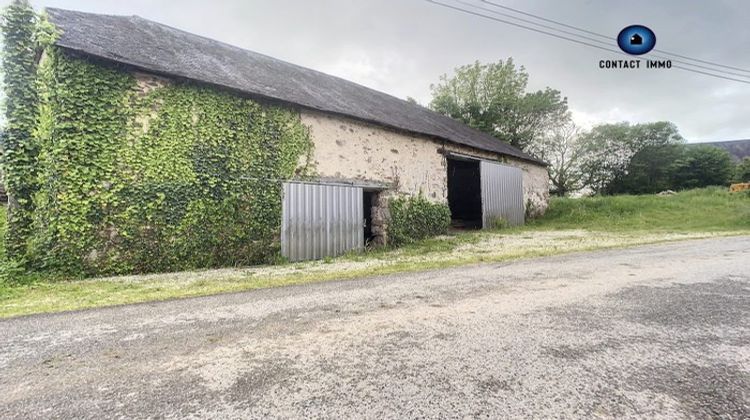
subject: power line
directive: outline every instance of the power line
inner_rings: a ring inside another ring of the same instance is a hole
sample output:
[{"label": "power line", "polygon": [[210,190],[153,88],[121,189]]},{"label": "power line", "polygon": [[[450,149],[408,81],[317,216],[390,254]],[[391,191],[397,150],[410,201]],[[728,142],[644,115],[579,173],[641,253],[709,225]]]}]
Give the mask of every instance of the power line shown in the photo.
[{"label": "power line", "polygon": [[[551,26],[538,23],[530,20],[507,14],[491,9],[483,7],[461,0],[454,0],[454,2],[476,9],[482,10],[493,14],[509,18],[515,21],[520,21],[554,31],[577,37],[589,41],[599,43],[605,45],[610,46],[613,40],[605,35],[598,34],[582,29],[576,29],[578,30],[596,35],[606,39],[609,41],[604,41],[576,33],[564,30]],[[732,76],[747,78],[749,75],[731,72],[700,65],[655,54],[648,55],[654,58],[672,61],[676,63],[711,71]],[[481,1],[494,5],[494,3],[483,0]]]},{"label": "power line", "polygon": [[[603,38],[612,41],[613,37],[568,24],[513,8],[487,0],[480,0],[484,3],[503,9],[527,16],[550,23],[551,23]],[[750,70],[726,65],[705,60],[694,58],[663,50],[658,49],[654,49],[654,51],[664,54],[688,60],[725,68],[745,72],[750,74]]]},{"label": "power line", "polygon": [[[431,3],[461,12],[503,23],[513,26],[550,36],[587,46],[630,57],[629,55],[621,51],[567,37],[557,34],[526,26],[513,22],[486,15],[473,11],[460,8],[433,0],[425,0]],[[689,68],[673,65],[672,67],[676,69],[682,70],[717,78],[750,84],[750,80],[746,80],[723,76],[719,74],[710,73]],[[589,40],[601,43],[604,42],[584,37]],[[725,71],[710,69],[712,71],[727,73]],[[746,77],[743,75],[737,75],[740,77]],[[729,73],[728,74],[736,75],[735,73]],[[581,37],[580,34],[575,36]],[[552,29],[559,31],[559,29]],[[688,64],[694,66],[696,65]]]},{"label": "power line", "polygon": [[[630,57],[629,55],[617,50],[605,47],[565,36],[526,26],[513,22],[497,18],[473,11],[464,9],[447,4],[439,2],[435,0],[424,0],[430,3],[446,8],[452,9],[464,13],[507,24],[516,27],[528,30],[590,47]],[[673,68],[722,79],[734,81],[747,84],[750,84],[750,80],[745,80],[728,77],[717,74],[705,72],[689,68],[673,65]]]},{"label": "power line", "polygon": [[503,5],[487,0],[480,0],[484,3],[488,4],[507,10],[547,22],[583,32],[610,40],[612,39],[611,37],[606,35],[571,25],[561,22],[546,18],[526,12]]},{"label": "power line", "polygon": [[453,0],[457,3],[477,9],[485,11],[512,19],[555,31],[569,35],[574,36],[593,42],[609,45],[611,45],[611,41],[607,42],[576,33],[568,31],[542,24],[526,19],[521,18],[508,14],[503,13],[498,11],[480,6],[460,0]]}]

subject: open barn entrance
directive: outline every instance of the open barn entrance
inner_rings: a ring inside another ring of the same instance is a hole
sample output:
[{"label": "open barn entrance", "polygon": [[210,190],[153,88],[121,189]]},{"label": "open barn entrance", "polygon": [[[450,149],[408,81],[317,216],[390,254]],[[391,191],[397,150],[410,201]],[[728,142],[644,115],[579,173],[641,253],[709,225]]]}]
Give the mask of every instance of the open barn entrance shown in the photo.
[{"label": "open barn entrance", "polygon": [[460,229],[478,229],[482,228],[482,200],[480,170],[480,162],[476,160],[447,158],[448,180],[448,201],[452,216],[452,227]]},{"label": "open barn entrance", "polygon": [[373,231],[373,206],[375,202],[374,199],[377,192],[371,191],[363,191],[363,206],[364,220],[363,224],[364,228],[364,241],[365,247],[370,246],[373,242],[375,238]]}]

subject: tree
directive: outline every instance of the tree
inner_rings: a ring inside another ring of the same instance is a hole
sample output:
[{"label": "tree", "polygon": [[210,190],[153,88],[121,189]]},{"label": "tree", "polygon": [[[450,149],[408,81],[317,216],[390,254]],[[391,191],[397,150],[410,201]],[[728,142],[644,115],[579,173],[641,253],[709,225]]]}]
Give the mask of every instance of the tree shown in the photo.
[{"label": "tree", "polygon": [[534,92],[527,92],[528,76],[523,66],[517,68],[511,57],[505,61],[500,60],[496,63],[484,64],[478,62],[456,68],[454,76],[441,75],[438,85],[431,85],[433,99],[429,105],[432,110],[455,119],[519,148],[526,150],[532,142],[550,128],[561,125],[569,119],[567,98],[562,97],[560,92],[549,88]]},{"label": "tree", "polygon": [[750,157],[745,157],[742,161],[737,164],[735,170],[735,175],[734,180],[739,183],[742,182],[750,182]]},{"label": "tree", "polygon": [[0,25],[3,37],[3,53],[2,60],[5,101],[5,126],[3,142],[2,164],[6,189],[9,197],[6,242],[7,255],[12,258],[22,257],[25,252],[26,240],[30,232],[33,210],[32,197],[35,191],[35,178],[37,149],[33,135],[37,115],[36,66],[36,44],[34,40],[37,21],[35,12],[26,0],[14,0],[4,11]]},{"label": "tree", "polygon": [[604,124],[595,127],[581,138],[583,158],[581,164],[581,169],[584,175],[584,185],[601,194],[654,192],[669,184],[670,176],[667,169],[673,160],[680,156],[678,145],[685,143],[675,124],[668,122],[655,122],[632,125],[628,123]]},{"label": "tree", "polygon": [[568,123],[555,127],[545,133],[530,145],[529,152],[533,155],[549,164],[548,169],[551,186],[551,193],[559,196],[563,196],[582,188],[583,173],[580,168],[580,164],[583,152],[579,138],[582,131],[572,121]]},{"label": "tree", "polygon": [[682,189],[697,188],[715,185],[727,185],[730,181],[732,177],[734,168],[730,155],[727,151],[713,146],[701,145],[703,146],[688,147],[683,157],[674,162],[671,169],[673,174],[673,182],[676,187]]},{"label": "tree", "polygon": [[683,144],[666,144],[662,145],[647,145],[633,155],[627,167],[626,174],[611,184],[607,191],[612,194],[651,194],[666,190],[675,188],[673,184],[672,164],[683,156],[685,148]]},{"label": "tree", "polygon": [[580,140],[583,157],[581,164],[581,170],[583,174],[583,184],[595,193],[604,193],[612,182],[619,177],[623,176],[631,156],[630,151],[630,125],[626,122],[616,124],[607,124],[595,126],[591,131],[582,135]]}]

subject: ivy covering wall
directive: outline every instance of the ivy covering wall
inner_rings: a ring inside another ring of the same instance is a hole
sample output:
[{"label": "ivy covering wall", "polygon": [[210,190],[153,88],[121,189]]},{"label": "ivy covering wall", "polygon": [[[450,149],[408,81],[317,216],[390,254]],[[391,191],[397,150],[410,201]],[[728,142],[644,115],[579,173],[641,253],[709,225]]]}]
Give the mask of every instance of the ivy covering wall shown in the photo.
[{"label": "ivy covering wall", "polygon": [[40,111],[37,127],[39,147],[39,190],[34,197],[36,211],[28,255],[40,268],[63,272],[89,274],[147,272],[210,267],[245,265],[267,261],[277,257],[281,214],[281,179],[310,175],[309,158],[312,146],[307,128],[301,124],[297,112],[266,105],[219,90],[185,83],[171,83],[146,91],[139,87],[132,73],[69,55],[49,46],[39,68]]},{"label": "ivy covering wall", "polygon": [[[313,144],[307,127],[302,124],[297,111],[265,104],[226,91],[192,83],[151,78],[149,83],[130,69],[83,57],[53,46],[57,30],[42,16],[37,16],[26,0],[15,0],[4,12],[1,28],[4,36],[3,65],[6,98],[6,128],[2,166],[10,199],[7,235],[7,265],[14,272],[29,269],[76,275],[136,273],[247,265],[271,261],[279,257],[283,179],[315,177],[314,168],[310,165]],[[433,204],[421,196],[394,200],[389,206],[394,219],[387,230],[395,246],[446,231],[451,217],[446,205]]]},{"label": "ivy covering wall", "polygon": [[36,64],[38,18],[27,1],[15,0],[6,8],[0,21],[3,37],[2,65],[3,85],[5,96],[4,108],[5,114],[5,122],[2,149],[2,166],[6,191],[10,195],[7,216],[8,233],[4,239],[7,255],[14,259],[23,259],[30,234],[33,206],[32,197],[36,187],[35,183],[37,146],[33,134],[35,128],[37,115]]}]

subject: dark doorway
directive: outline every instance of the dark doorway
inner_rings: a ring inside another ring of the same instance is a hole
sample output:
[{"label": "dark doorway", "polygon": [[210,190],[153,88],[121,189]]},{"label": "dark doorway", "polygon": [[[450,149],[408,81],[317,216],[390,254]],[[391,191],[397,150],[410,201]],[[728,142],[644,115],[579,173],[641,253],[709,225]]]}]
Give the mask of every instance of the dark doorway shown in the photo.
[{"label": "dark doorway", "polygon": [[374,196],[378,193],[373,191],[363,191],[363,211],[364,223],[363,221],[364,229],[364,244],[366,248],[373,242],[374,236],[372,226],[372,216],[373,202]]},{"label": "dark doorway", "polygon": [[451,159],[447,159],[448,177],[448,201],[452,216],[452,227],[462,229],[480,229],[482,226],[482,207],[481,196],[480,165],[478,160],[471,160]]}]

